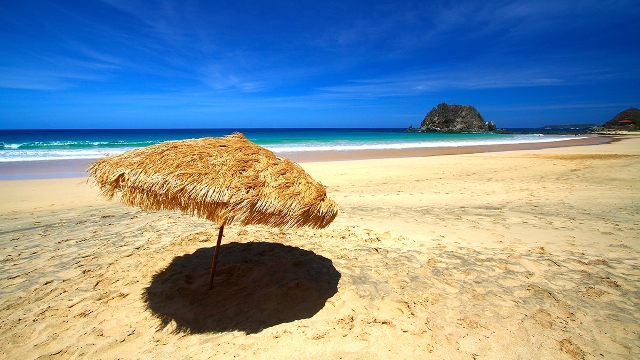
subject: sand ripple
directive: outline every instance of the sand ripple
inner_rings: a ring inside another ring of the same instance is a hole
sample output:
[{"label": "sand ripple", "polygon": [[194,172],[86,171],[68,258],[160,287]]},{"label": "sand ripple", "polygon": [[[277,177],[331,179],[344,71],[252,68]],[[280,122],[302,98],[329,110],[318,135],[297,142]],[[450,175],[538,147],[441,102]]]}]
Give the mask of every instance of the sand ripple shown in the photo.
[{"label": "sand ripple", "polygon": [[[605,255],[569,251],[554,254],[541,247],[507,246],[500,249],[417,243],[406,237],[350,226],[333,227],[323,230],[278,230],[259,227],[229,228],[225,237],[215,291],[206,291],[207,274],[216,232],[212,225],[171,212],[146,213],[111,205],[60,218],[55,212],[37,214],[37,221],[9,221],[3,227],[2,267],[0,312],[2,323],[0,344],[6,357],[117,357],[124,353],[158,357],[170,352],[189,357],[243,354],[247,349],[275,356],[294,353],[300,347],[310,356],[327,353],[337,357],[381,357],[381,353],[412,357],[422,354],[459,357],[468,356],[523,358],[556,357],[561,353],[569,357],[625,357],[640,353],[640,266],[638,253],[626,247],[614,248]],[[207,347],[206,356],[199,349]]]}]

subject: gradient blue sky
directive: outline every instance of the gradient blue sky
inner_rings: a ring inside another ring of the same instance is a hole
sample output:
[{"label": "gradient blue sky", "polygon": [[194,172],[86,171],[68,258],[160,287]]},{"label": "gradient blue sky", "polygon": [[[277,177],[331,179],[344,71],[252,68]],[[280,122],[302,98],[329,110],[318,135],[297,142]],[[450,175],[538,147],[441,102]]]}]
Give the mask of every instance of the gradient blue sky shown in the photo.
[{"label": "gradient blue sky", "polygon": [[32,0],[0,2],[0,129],[49,128],[231,128],[262,127],[416,127],[429,110],[441,102],[474,105],[486,119],[495,121],[499,127],[532,127],[562,123],[603,123],[627,107],[640,107],[640,3],[636,1],[564,1],[560,0],[512,1],[238,1]]}]

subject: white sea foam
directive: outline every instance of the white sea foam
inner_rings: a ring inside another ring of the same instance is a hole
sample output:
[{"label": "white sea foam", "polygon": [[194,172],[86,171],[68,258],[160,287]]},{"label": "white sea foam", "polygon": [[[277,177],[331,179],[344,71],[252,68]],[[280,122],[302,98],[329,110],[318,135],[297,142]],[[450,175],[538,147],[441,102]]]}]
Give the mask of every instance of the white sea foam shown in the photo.
[{"label": "white sea foam", "polygon": [[[471,146],[553,142],[571,139],[578,139],[584,137],[574,137],[533,134],[529,135],[518,135],[492,138],[418,141],[414,140],[402,141],[364,141],[296,142],[284,144],[271,144],[263,145],[268,149],[278,153],[296,152],[327,151],[379,150],[394,149],[426,148]],[[83,159],[94,159],[121,153],[136,148],[131,146],[123,147],[102,147],[69,149],[53,148],[49,149],[45,148],[19,148],[13,144],[4,144],[4,149],[0,149],[0,162],[35,161],[48,160]]]},{"label": "white sea foam", "polygon": [[65,149],[45,150],[41,149],[33,150],[0,150],[0,162],[36,161],[49,160],[85,159],[95,159],[110,155],[122,153],[133,148],[111,148],[107,149]]},{"label": "white sea foam", "polygon": [[532,135],[524,135],[519,137],[492,139],[460,140],[444,141],[446,140],[430,141],[392,142],[370,142],[326,143],[322,144],[314,143],[277,145],[265,146],[269,149],[275,152],[299,152],[322,151],[342,151],[365,150],[378,150],[401,149],[424,148],[452,147],[473,146],[502,145],[514,144],[535,143],[554,142],[567,140],[580,139],[585,137],[566,137],[554,136]]}]

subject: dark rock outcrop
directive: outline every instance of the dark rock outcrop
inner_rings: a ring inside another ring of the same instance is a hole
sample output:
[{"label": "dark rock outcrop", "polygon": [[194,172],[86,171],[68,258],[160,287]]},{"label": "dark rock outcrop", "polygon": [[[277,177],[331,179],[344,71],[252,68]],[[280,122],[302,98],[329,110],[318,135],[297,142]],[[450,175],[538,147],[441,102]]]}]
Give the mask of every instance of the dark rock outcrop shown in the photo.
[{"label": "dark rock outcrop", "polygon": [[619,113],[612,119],[605,123],[603,126],[605,129],[628,130],[640,130],[640,109],[634,108],[630,108]]},{"label": "dark rock outcrop", "polygon": [[493,131],[497,128],[494,122],[486,122],[476,109],[470,105],[463,106],[461,105],[449,105],[446,103],[440,103],[437,107],[432,109],[424,118],[419,128],[413,128],[411,125],[406,131],[425,132],[444,132],[451,133],[474,132],[484,132]]}]

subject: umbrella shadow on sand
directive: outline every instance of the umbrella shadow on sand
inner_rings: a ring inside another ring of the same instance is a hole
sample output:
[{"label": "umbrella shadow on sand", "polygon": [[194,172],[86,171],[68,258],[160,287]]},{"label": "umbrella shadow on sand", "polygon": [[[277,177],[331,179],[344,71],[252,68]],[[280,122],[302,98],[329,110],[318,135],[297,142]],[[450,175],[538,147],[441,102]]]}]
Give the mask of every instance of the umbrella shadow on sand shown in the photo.
[{"label": "umbrella shadow on sand", "polygon": [[324,307],[326,301],[337,293],[337,287],[341,276],[330,260],[313,252],[277,243],[255,242],[251,243],[230,243],[222,245],[213,290],[207,290],[213,248],[201,248],[191,254],[175,257],[165,269],[154,275],[150,286],[146,288],[143,297],[148,309],[161,320],[163,328],[173,321],[176,325],[175,332],[194,333],[241,331],[248,334],[256,333],[275,325],[312,317]]}]

